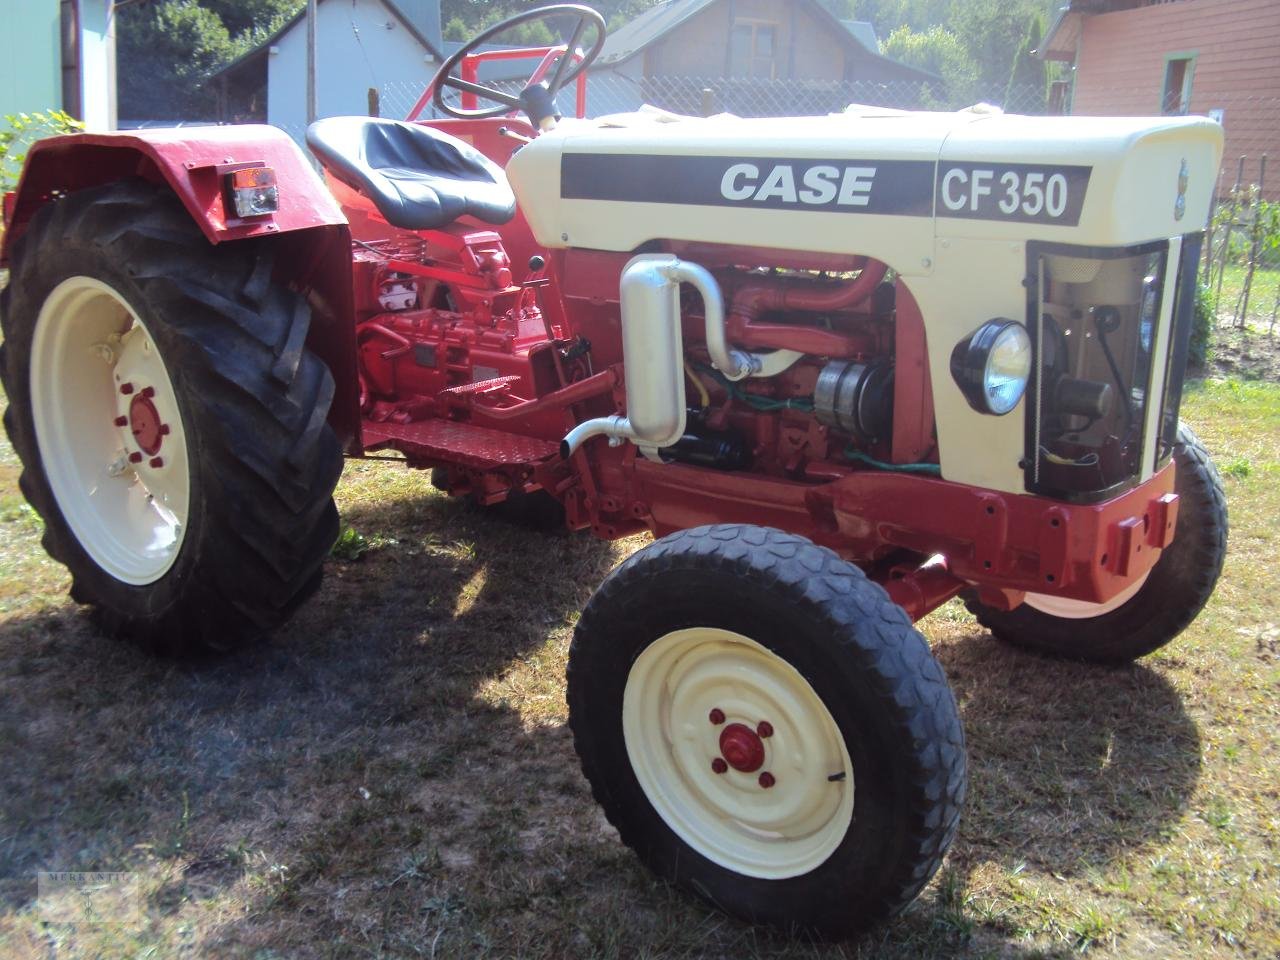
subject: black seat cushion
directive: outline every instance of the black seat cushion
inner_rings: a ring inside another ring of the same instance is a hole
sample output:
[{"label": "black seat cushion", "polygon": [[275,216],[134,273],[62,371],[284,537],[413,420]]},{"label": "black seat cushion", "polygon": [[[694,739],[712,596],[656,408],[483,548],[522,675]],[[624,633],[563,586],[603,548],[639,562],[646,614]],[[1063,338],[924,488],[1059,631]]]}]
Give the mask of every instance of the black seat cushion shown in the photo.
[{"label": "black seat cushion", "polygon": [[421,230],[439,228],[466,214],[491,224],[503,224],[514,218],[516,201],[502,169],[466,143],[428,127],[391,120],[362,117],[336,117],[315,121],[307,131],[307,143],[326,169],[338,179],[367,196],[390,224],[406,229]]}]

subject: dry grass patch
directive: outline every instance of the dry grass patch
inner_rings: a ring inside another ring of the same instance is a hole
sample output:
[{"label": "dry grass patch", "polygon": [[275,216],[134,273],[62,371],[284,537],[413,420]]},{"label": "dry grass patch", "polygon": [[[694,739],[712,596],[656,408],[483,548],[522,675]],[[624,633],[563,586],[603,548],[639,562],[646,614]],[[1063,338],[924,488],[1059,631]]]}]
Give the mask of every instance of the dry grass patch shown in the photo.
[{"label": "dry grass patch", "polygon": [[[323,592],[268,644],[223,662],[179,665],[149,660],[97,635],[87,615],[64,598],[67,578],[39,549],[40,525],[18,496],[13,453],[0,444],[0,955],[7,957],[636,957],[1176,957],[1275,956],[1280,950],[1280,765],[1275,758],[1279,665],[1275,518],[1280,515],[1280,390],[1273,385],[1212,383],[1191,390],[1185,413],[1226,468],[1233,535],[1225,580],[1207,612],[1175,646],[1132,667],[1112,670],[1040,659],[996,644],[955,604],[923,624],[955,687],[968,733],[972,791],[959,837],[939,877],[899,921],[858,943],[830,948],[768,936],[725,919],[653,880],[618,841],[589,796],[564,722],[563,668],[574,621],[594,586],[641,539],[617,544],[517,530],[432,490],[424,476],[391,463],[351,462],[338,493],[344,521],[366,540],[359,560],[331,560]],[[140,926],[44,926],[37,913],[35,871],[49,870],[125,870],[141,874],[147,922]]]}]

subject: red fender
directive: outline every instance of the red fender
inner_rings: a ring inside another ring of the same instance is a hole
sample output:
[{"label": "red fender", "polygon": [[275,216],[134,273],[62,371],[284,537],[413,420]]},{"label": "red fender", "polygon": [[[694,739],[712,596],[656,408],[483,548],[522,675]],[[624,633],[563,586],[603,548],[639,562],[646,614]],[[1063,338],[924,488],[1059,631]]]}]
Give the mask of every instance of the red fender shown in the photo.
[{"label": "red fender", "polygon": [[[0,264],[7,262],[8,246],[22,234],[36,210],[57,191],[68,192],[134,176],[169,184],[211,243],[275,234],[316,227],[347,224],[342,211],[298,146],[283,131],[267,125],[235,125],[67,135],[44,139],[32,146],[26,160],[0,255]],[[280,210],[271,216],[242,221],[224,208],[222,177],[227,165],[259,163],[274,168],[280,189]]]},{"label": "red fender", "polygon": [[[280,237],[276,260],[276,278],[307,295],[315,316],[307,344],[331,369],[337,387],[329,419],[349,451],[359,451],[359,413],[348,222],[338,204],[299,147],[283,131],[267,125],[234,125],[65,135],[39,141],[29,150],[15,196],[5,198],[5,229],[0,239],[0,266],[7,265],[10,247],[22,235],[39,208],[58,195],[136,176],[169,187],[179,198],[212,245],[255,237]],[[223,176],[236,166],[267,165],[275,170],[280,199],[277,213],[243,220],[225,207]]]}]

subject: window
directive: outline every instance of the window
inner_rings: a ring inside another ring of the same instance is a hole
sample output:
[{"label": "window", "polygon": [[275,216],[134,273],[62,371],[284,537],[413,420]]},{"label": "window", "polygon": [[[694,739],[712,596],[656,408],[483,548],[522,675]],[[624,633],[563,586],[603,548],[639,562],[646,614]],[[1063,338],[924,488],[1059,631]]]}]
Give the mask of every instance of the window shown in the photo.
[{"label": "window", "polygon": [[775,23],[740,19],[735,21],[730,38],[730,75],[734,77],[745,77],[773,79],[775,75],[775,54],[777,27]]},{"label": "window", "polygon": [[1195,58],[1195,54],[1173,54],[1166,57],[1164,82],[1161,105],[1161,112],[1166,115],[1186,115],[1190,108]]}]

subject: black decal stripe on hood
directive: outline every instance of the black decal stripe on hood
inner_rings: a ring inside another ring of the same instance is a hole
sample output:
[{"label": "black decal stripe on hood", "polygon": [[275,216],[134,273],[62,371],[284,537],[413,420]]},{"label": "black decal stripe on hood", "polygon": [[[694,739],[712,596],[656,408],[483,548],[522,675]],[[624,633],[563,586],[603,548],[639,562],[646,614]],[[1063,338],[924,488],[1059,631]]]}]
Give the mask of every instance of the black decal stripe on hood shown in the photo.
[{"label": "black decal stripe on hood", "polygon": [[[561,198],[576,199],[875,214],[930,217],[933,212],[935,162],[926,161],[818,158],[714,157],[654,155],[564,153],[561,168]],[[739,177],[736,182],[741,188],[750,183],[763,187],[776,167],[790,168],[790,182],[797,192],[816,198],[832,191],[825,188],[806,187],[805,176],[815,168],[835,168],[834,196],[823,201],[805,202],[775,197],[732,199],[721,193],[726,173],[739,164],[749,164],[759,172],[757,177]],[[846,170],[863,171],[874,169],[874,175],[859,174],[859,186],[870,180],[870,189],[857,189],[853,195],[866,203],[840,203],[840,186]]]},{"label": "black decal stripe on hood", "polygon": [[[1075,226],[1079,221],[1091,175],[1089,166],[1024,164],[1007,162],[891,160],[857,159],[564,153],[562,158],[560,191],[562,199],[572,199],[928,217],[938,217]],[[1060,209],[1053,206],[1046,191],[1055,177]],[[976,172],[981,187],[975,200],[971,186]],[[957,196],[964,197],[962,206],[954,202]],[[943,184],[949,173],[956,180]]]}]

